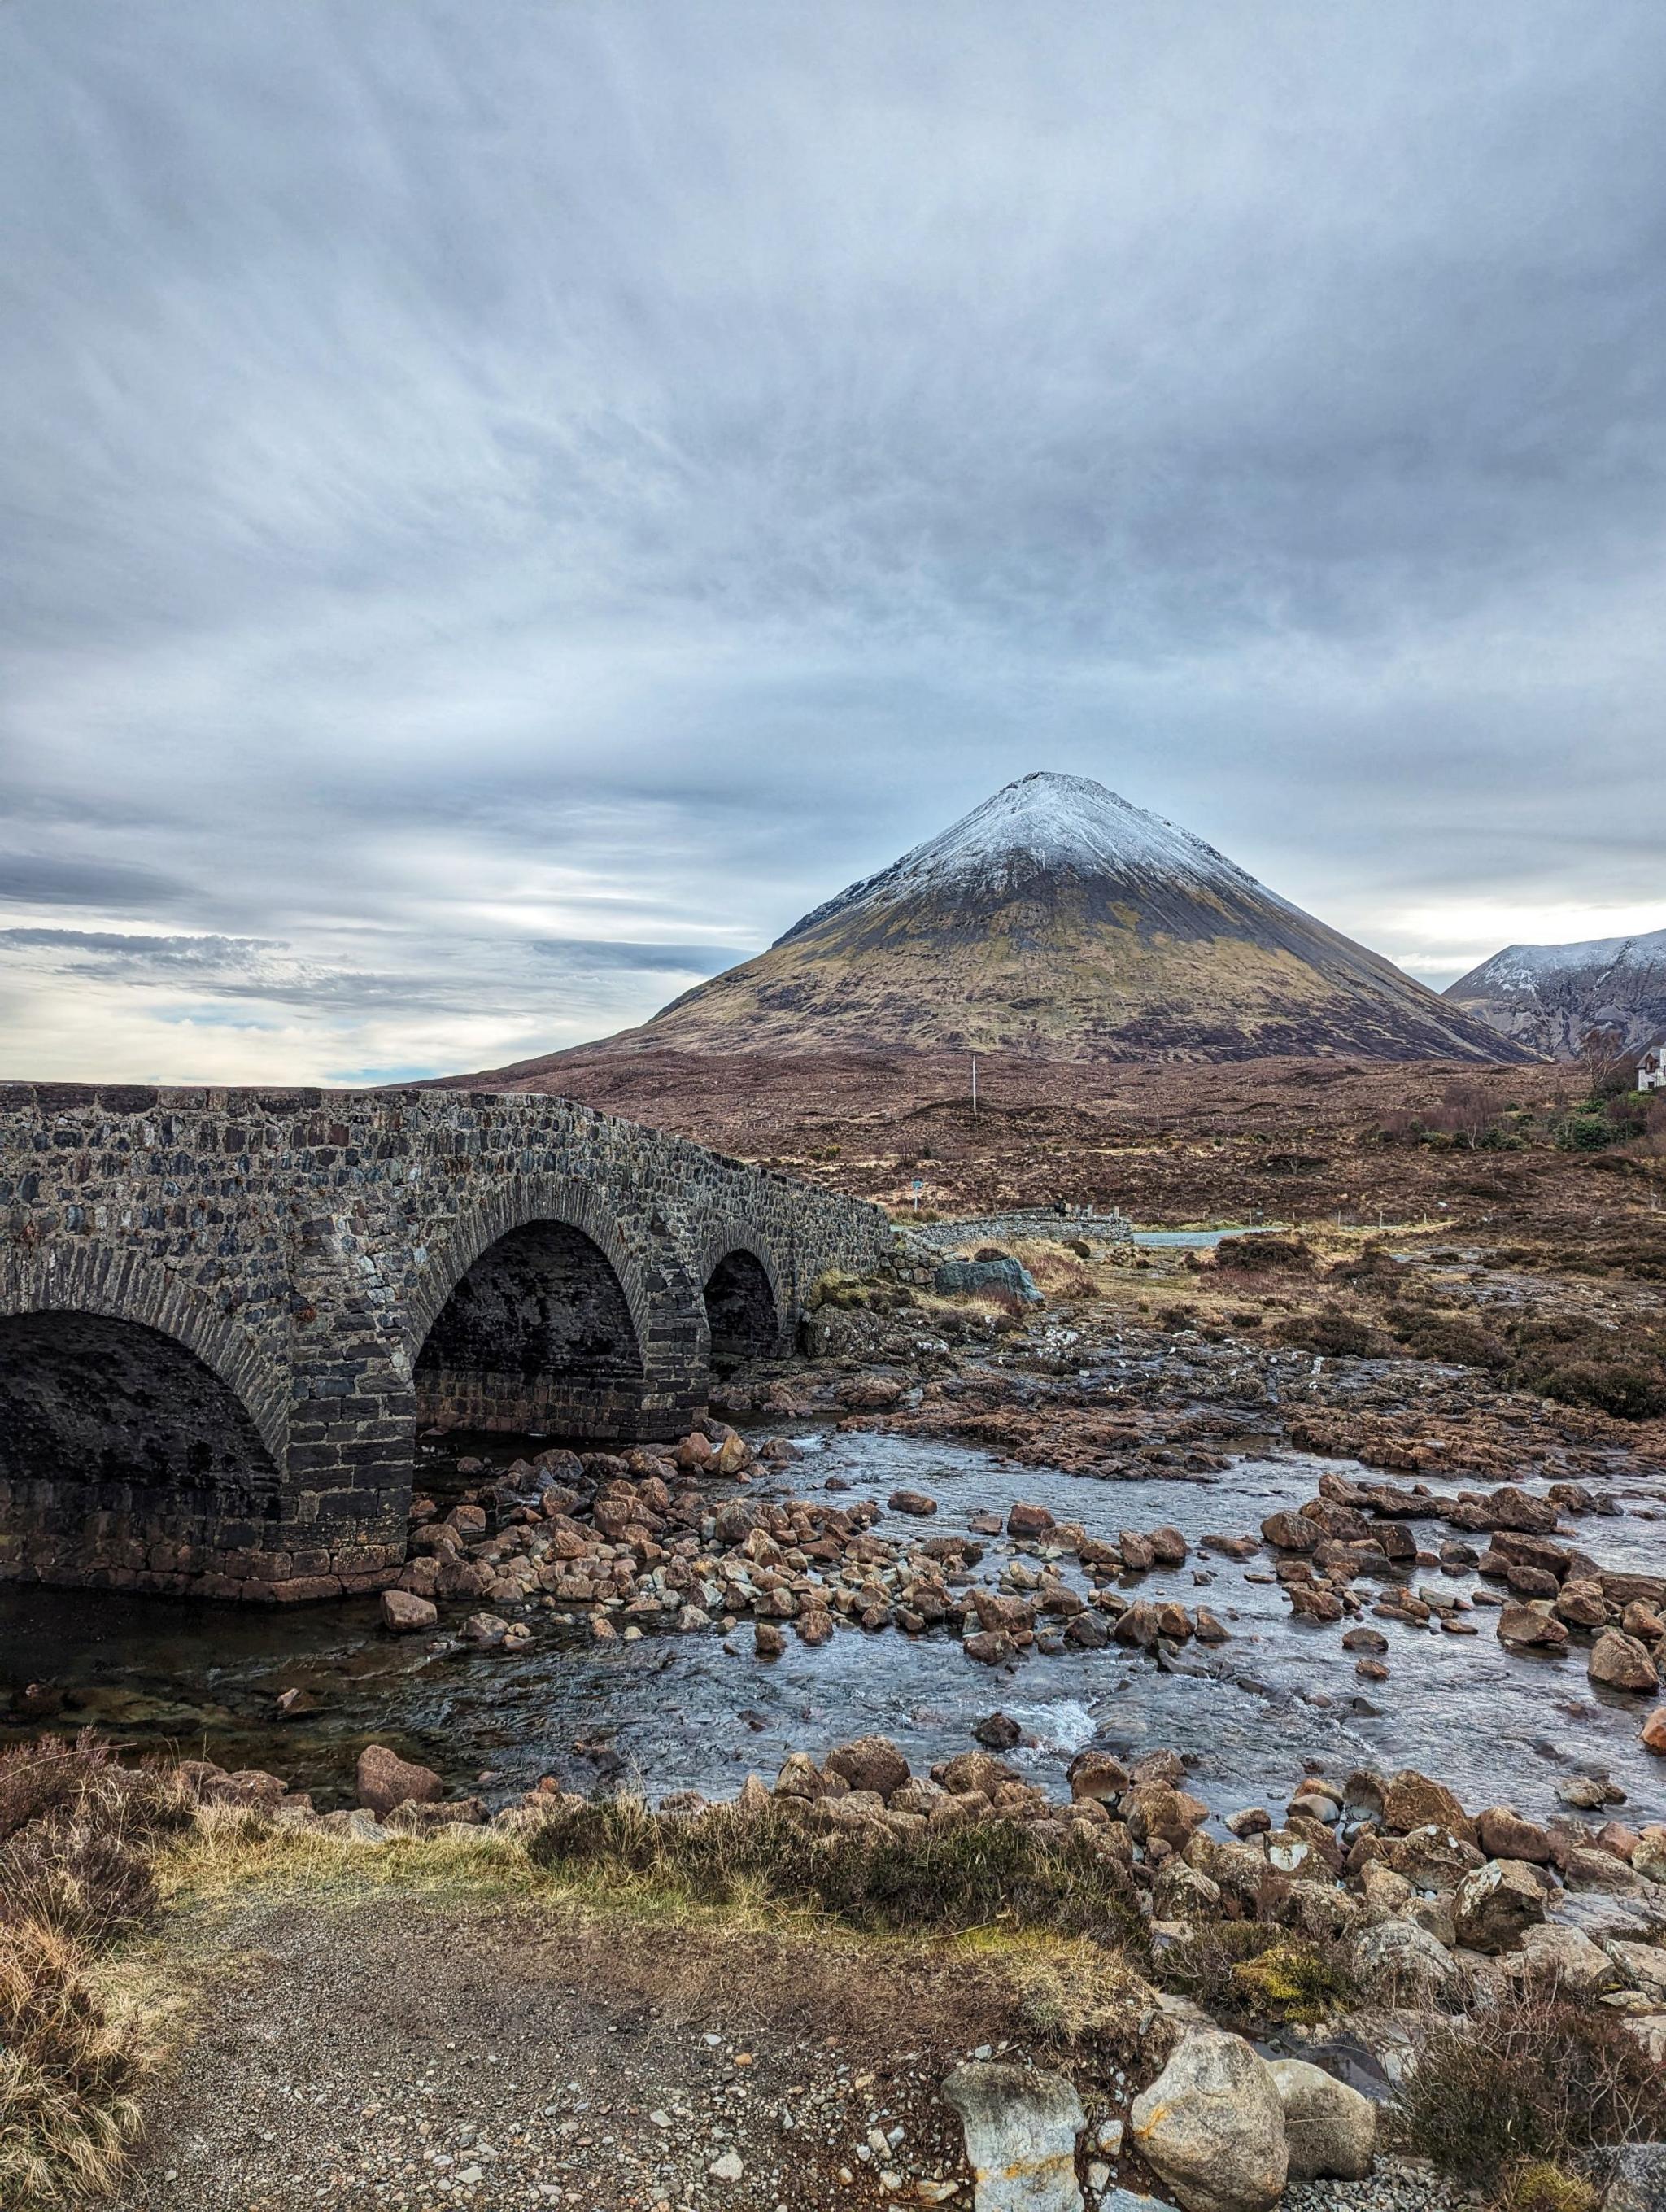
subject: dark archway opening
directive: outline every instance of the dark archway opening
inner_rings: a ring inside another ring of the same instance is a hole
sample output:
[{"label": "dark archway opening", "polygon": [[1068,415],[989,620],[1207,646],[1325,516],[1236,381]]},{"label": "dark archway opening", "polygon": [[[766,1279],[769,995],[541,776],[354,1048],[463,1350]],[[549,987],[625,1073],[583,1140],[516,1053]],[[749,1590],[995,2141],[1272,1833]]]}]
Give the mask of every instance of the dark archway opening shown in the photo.
[{"label": "dark archway opening", "polygon": [[453,1290],[423,1345],[415,1369],[419,1420],[424,1425],[534,1437],[611,1437],[632,1435],[641,1417],[646,1372],[635,1326],[619,1278],[594,1242],[566,1224],[539,1220],[505,1234],[476,1261]]},{"label": "dark archway opening", "polygon": [[706,1283],[704,1296],[710,1337],[712,1371],[724,1376],[750,1360],[772,1355],[780,1348],[781,1324],[768,1273],[753,1253],[740,1248],[721,1260]]},{"label": "dark archway opening", "polygon": [[0,1319],[0,1522],[30,1566],[46,1579],[189,1573],[213,1563],[202,1555],[265,1546],[282,1509],[278,1468],[236,1392],[180,1341],[143,1324],[80,1311],[49,1310]]}]

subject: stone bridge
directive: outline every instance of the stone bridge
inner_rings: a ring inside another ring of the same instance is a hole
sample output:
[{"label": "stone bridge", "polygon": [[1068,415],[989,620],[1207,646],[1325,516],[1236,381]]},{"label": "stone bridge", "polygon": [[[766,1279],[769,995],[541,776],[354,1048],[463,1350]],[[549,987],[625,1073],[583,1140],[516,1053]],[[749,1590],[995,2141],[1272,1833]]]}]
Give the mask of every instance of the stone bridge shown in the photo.
[{"label": "stone bridge", "polygon": [[525,1095],[0,1085],[0,1577],[286,1601],[378,1587],[403,1561],[416,1433],[435,1428],[607,1441],[680,1435],[704,1405],[712,1372],[791,1343],[806,1291],[829,1266],[867,1272],[890,1250],[884,1213],[575,1103]]}]

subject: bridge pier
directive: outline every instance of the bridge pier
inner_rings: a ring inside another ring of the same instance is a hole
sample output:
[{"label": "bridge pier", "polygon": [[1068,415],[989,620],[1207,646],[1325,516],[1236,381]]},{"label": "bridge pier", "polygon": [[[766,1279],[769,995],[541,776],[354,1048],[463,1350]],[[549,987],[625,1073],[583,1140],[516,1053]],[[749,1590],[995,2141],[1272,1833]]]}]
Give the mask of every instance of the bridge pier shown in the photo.
[{"label": "bridge pier", "polygon": [[196,1091],[0,1085],[0,1577],[286,1601],[374,1588],[393,1577],[404,1557],[416,1434],[430,1427],[599,1441],[662,1439],[683,1432],[703,1406],[712,1369],[791,1340],[806,1293],[825,1267],[871,1268],[889,1249],[889,1227],[879,1212],[562,1101],[489,1093]]}]

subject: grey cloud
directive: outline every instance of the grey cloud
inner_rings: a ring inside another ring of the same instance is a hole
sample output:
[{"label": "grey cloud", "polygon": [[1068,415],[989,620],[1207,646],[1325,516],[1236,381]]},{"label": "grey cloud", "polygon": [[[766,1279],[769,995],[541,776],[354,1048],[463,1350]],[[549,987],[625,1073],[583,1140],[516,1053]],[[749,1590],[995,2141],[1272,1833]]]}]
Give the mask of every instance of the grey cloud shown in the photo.
[{"label": "grey cloud", "polygon": [[0,854],[0,900],[27,905],[60,905],[120,910],[164,907],[178,898],[182,887],[174,880],[146,866],[89,859],[63,859],[35,855]]},{"label": "grey cloud", "polygon": [[[425,1051],[507,1058],[543,1020],[608,1028],[651,1012],[657,981],[725,964],[985,794],[1036,766],[1089,772],[1193,827],[1303,904],[1387,945],[1404,908],[1438,896],[1596,903],[1659,897],[1666,544],[1666,20],[1652,0],[1265,4],[860,1],[818,10],[731,0],[684,12],[642,0],[296,0],[112,11],[103,0],[0,9],[0,189],[18,221],[0,301],[0,789],[58,855],[0,881],[11,903],[266,945],[246,960],[180,950],[216,986],[310,1014],[367,1063],[407,1065],[402,1018]],[[179,966],[142,949],[86,956],[161,993]]]}]

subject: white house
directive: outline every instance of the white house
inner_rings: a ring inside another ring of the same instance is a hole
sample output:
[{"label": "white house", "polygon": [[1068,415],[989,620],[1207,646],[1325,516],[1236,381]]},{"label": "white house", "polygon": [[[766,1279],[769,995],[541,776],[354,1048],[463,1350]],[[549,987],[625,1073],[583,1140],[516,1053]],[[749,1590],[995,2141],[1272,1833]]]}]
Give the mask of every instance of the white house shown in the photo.
[{"label": "white house", "polygon": [[1652,1047],[1640,1057],[1638,1073],[1638,1088],[1639,1091],[1666,1091],[1666,1042]]}]

